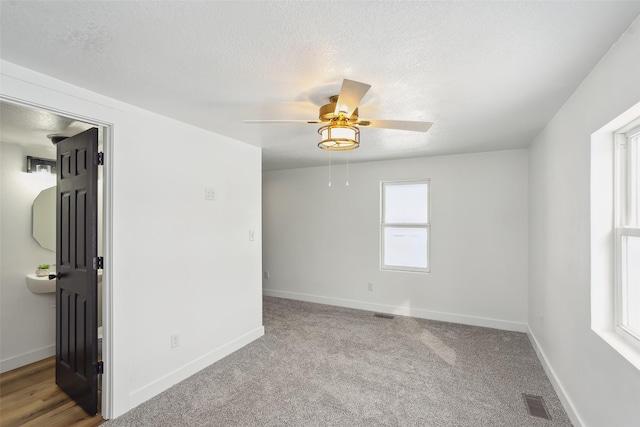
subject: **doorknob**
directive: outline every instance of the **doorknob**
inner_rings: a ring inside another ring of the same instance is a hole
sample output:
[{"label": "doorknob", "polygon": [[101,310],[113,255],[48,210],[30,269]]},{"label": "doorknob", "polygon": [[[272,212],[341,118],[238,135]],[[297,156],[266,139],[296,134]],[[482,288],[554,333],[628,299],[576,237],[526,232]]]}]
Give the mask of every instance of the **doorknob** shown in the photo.
[{"label": "doorknob", "polygon": [[55,274],[49,274],[48,279],[51,280],[56,279],[60,279],[62,277],[62,273],[58,272]]}]

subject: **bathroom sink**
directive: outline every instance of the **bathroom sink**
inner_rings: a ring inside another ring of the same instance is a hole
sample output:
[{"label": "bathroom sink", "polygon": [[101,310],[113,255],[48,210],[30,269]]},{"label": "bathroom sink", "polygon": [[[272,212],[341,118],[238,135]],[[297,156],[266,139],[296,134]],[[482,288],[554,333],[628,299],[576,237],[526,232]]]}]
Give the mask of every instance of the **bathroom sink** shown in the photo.
[{"label": "bathroom sink", "polygon": [[[48,276],[40,277],[35,274],[29,274],[26,278],[27,287],[31,292],[39,294],[44,293],[55,293],[56,289],[56,280],[49,280]],[[56,274],[54,271],[49,274]]]},{"label": "bathroom sink", "polygon": [[[26,278],[26,282],[28,289],[32,292],[37,294],[48,293],[56,293],[56,279],[50,280],[49,281],[48,276],[40,277],[35,274],[29,274]],[[102,271],[98,271],[98,282],[102,282]],[[53,270],[50,274],[57,274]]]}]

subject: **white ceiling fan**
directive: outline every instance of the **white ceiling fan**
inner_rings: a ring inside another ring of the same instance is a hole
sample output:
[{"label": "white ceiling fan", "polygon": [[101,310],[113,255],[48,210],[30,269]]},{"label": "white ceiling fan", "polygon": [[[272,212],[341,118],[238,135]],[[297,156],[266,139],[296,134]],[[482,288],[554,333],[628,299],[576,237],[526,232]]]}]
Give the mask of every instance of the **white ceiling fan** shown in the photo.
[{"label": "white ceiling fan", "polygon": [[318,147],[325,150],[336,151],[352,150],[359,147],[360,141],[360,126],[366,127],[391,129],[420,132],[427,132],[432,125],[432,122],[418,121],[374,120],[360,120],[357,107],[371,86],[367,84],[344,78],[339,95],[330,96],[330,103],[319,108],[319,120],[245,120],[244,123],[297,123],[318,124],[322,125],[317,132],[323,137]]}]

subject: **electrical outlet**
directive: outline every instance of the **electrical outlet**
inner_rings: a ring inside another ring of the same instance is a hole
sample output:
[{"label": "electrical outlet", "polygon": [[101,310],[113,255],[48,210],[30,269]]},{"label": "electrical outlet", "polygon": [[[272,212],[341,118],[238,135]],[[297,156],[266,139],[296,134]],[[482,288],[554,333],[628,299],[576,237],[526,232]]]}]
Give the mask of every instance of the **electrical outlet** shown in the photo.
[{"label": "electrical outlet", "polygon": [[254,230],[250,229],[249,232],[249,241],[254,241],[255,239],[255,235]]},{"label": "electrical outlet", "polygon": [[175,348],[179,346],[179,334],[177,333],[171,335],[171,348]]},{"label": "electrical outlet", "polygon": [[368,282],[368,291],[373,291],[373,284],[372,282]]}]

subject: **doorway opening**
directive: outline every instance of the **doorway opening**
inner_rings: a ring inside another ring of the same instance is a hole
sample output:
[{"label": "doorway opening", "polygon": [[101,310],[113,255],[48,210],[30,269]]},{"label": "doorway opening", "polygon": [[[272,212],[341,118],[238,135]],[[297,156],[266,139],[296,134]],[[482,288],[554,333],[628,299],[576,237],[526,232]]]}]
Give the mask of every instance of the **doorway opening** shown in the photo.
[{"label": "doorway opening", "polygon": [[[35,237],[33,219],[37,220],[47,214],[36,216],[33,201],[44,191],[56,186],[56,179],[44,173],[27,173],[27,156],[56,160],[56,148],[51,141],[52,136],[70,137],[91,128],[98,128],[98,151],[104,153],[107,158],[111,144],[112,125],[101,121],[68,114],[16,100],[0,97],[0,116],[2,131],[0,138],[0,154],[2,191],[0,223],[0,231],[2,235],[1,262],[2,279],[0,283],[2,294],[2,343],[0,357],[0,372],[8,372],[55,355],[55,312],[60,309],[55,292],[34,293],[26,286],[27,276],[32,275],[40,264],[49,264],[53,275],[57,273],[55,250],[42,245],[47,239]],[[111,319],[110,280],[109,267],[99,271],[97,286],[97,325],[96,335],[100,344],[99,358],[105,367],[105,374],[97,376],[101,392],[97,404],[104,418],[109,418],[111,395],[109,364],[110,356],[110,341],[107,335]],[[100,166],[97,171],[97,214],[96,218],[98,255],[108,261],[110,257],[110,169]]]}]

